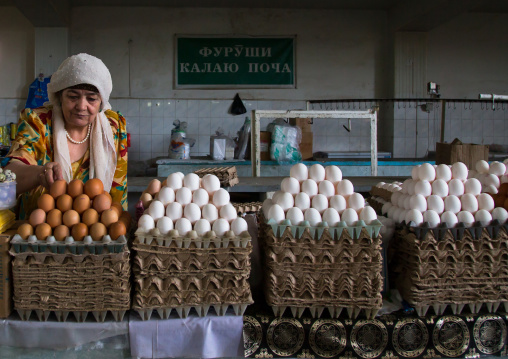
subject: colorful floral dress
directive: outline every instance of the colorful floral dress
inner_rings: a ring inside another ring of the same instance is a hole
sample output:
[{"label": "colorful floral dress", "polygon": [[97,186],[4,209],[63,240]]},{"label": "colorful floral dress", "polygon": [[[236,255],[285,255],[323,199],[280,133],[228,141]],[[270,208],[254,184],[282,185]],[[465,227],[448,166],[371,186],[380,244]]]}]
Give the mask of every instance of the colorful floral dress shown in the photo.
[{"label": "colorful floral dress", "polygon": [[[52,128],[52,113],[51,108],[41,107],[34,109],[26,109],[21,112],[16,137],[7,156],[11,160],[17,160],[29,165],[43,165],[54,160]],[[114,202],[120,202],[125,210],[127,210],[127,143],[126,120],[121,114],[107,109],[105,113],[110,123],[113,132],[114,142],[118,157],[116,169],[110,193]],[[21,195],[19,203],[19,219],[26,219],[31,212],[37,207],[37,200],[45,191],[44,187],[40,186]],[[72,164],[73,179],[80,179],[85,183],[89,178],[90,153],[88,149],[83,157]]]}]

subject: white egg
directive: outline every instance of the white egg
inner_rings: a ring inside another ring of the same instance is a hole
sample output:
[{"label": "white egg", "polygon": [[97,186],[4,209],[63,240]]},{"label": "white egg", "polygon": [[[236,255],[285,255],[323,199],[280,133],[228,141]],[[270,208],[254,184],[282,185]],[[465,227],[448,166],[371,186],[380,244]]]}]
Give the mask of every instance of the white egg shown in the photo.
[{"label": "white egg", "polygon": [[272,219],[277,223],[279,223],[285,219],[285,215],[284,211],[280,205],[274,204],[270,207],[270,208],[268,212],[268,220]]},{"label": "white egg", "polygon": [[199,219],[194,225],[194,232],[195,230],[198,236],[202,236],[204,235],[211,230],[211,226],[209,221],[203,218],[201,219]]},{"label": "white egg", "polygon": [[408,194],[408,187],[409,181],[413,181],[411,179],[407,179],[402,183],[401,188],[401,193],[406,194]]},{"label": "white egg", "polygon": [[402,209],[398,214],[396,221],[399,223],[405,222],[406,220],[406,216],[409,211],[404,209]]},{"label": "white egg", "polygon": [[481,193],[483,194],[480,194],[476,197],[478,202],[478,209],[481,210],[486,210],[490,212],[494,209],[495,205],[494,200],[491,195],[486,193]]},{"label": "white egg", "polygon": [[320,164],[315,164],[310,167],[309,172],[309,178],[314,180],[318,183],[324,180],[326,175],[325,168]]},{"label": "white egg", "polygon": [[156,221],[164,216],[165,210],[164,204],[160,201],[157,200],[153,200],[150,204],[149,208],[148,209],[148,214]]},{"label": "white egg", "polygon": [[321,194],[316,194],[312,199],[311,207],[314,208],[321,214],[328,208],[328,200],[325,196]]},{"label": "white egg", "polygon": [[404,197],[404,201],[402,206],[405,210],[409,210],[411,209],[411,205],[410,201],[412,196],[408,195]]},{"label": "white egg", "polygon": [[423,197],[429,197],[432,193],[432,186],[430,182],[426,180],[420,180],[415,182],[414,190],[414,194],[421,195],[425,196]]},{"label": "white egg", "polygon": [[441,179],[436,179],[432,184],[432,194],[443,198],[447,196],[449,193],[449,188],[447,182]]},{"label": "white egg", "polygon": [[419,169],[421,165],[415,165],[411,170],[411,178],[416,181],[417,180],[419,180]]},{"label": "white egg", "polygon": [[139,218],[138,223],[138,229],[140,229],[144,232],[148,232],[152,229],[155,228],[155,222],[153,218],[148,214],[144,214]]},{"label": "white egg", "polygon": [[332,226],[337,226],[337,225],[340,221],[340,216],[338,212],[333,208],[327,208],[323,213],[322,218],[323,222],[327,222],[328,225],[334,227]]},{"label": "white egg", "polygon": [[444,200],[445,211],[453,213],[453,214],[457,214],[461,209],[461,202],[458,196],[452,195],[448,195]]},{"label": "white egg", "polygon": [[230,230],[230,226],[229,222],[226,219],[220,218],[213,223],[212,228],[216,235],[220,237],[224,236],[225,233]]},{"label": "white egg", "polygon": [[387,215],[388,212],[391,207],[393,207],[393,204],[389,202],[386,202],[382,207],[381,213],[384,215]]},{"label": "white egg", "polygon": [[193,191],[199,188],[200,179],[198,175],[194,173],[187,173],[189,174],[185,175],[183,181],[184,187],[186,187]]},{"label": "white egg", "polygon": [[197,204],[193,203],[188,203],[184,208],[184,217],[186,218],[193,224],[198,221],[201,217],[201,210]]},{"label": "white egg", "polygon": [[275,203],[275,202],[279,196],[284,192],[280,190],[278,191],[276,191],[273,193],[271,198],[274,203]]},{"label": "white egg", "polygon": [[465,193],[460,199],[461,201],[461,210],[471,212],[473,215],[478,209],[478,202],[475,196],[469,193]]},{"label": "white egg", "polygon": [[475,178],[468,178],[464,184],[464,191],[465,193],[469,193],[475,195],[475,196],[481,193],[482,186],[479,180]]},{"label": "white egg", "polygon": [[465,227],[469,227],[473,225],[475,221],[474,217],[472,213],[468,211],[461,211],[457,214],[457,218],[459,222],[464,223]]},{"label": "white egg", "polygon": [[224,218],[225,219],[230,223],[235,219],[239,216],[238,215],[237,211],[234,206],[230,203],[227,203],[227,204],[221,207],[219,213],[220,218]]},{"label": "white egg", "polygon": [[230,197],[229,193],[225,189],[221,188],[215,192],[212,199],[212,203],[219,209],[224,205],[230,202]]},{"label": "white egg", "polygon": [[330,208],[334,208],[340,214],[344,213],[343,212],[347,207],[347,202],[343,195],[336,195],[329,198],[329,206]]},{"label": "white egg", "polygon": [[497,176],[501,176],[501,175],[505,174],[506,169],[506,165],[498,161],[493,161],[490,165],[489,169],[489,173]]},{"label": "white egg", "polygon": [[166,235],[169,231],[173,229],[173,222],[169,217],[165,216],[158,220],[156,226],[159,230],[162,235]]},{"label": "white egg", "polygon": [[387,217],[392,219],[396,218],[395,217],[394,213],[400,208],[396,206],[392,206],[388,211],[387,213]]},{"label": "white egg", "polygon": [[487,193],[493,194],[497,194],[498,193],[498,189],[496,187],[492,185],[487,185],[489,186],[483,186],[482,188],[482,192]]},{"label": "white egg", "polygon": [[359,193],[354,192],[356,193],[351,194],[347,200],[348,204],[348,207],[358,211],[363,208],[364,208],[365,204],[365,200],[363,196]]},{"label": "white egg", "polygon": [[440,216],[439,215],[436,211],[432,210],[428,210],[423,213],[423,221],[429,223],[429,227],[433,228],[438,226],[441,222]]},{"label": "white egg", "polygon": [[370,206],[365,206],[361,211],[359,214],[359,219],[362,220],[368,225],[374,220],[377,219],[377,215],[375,210]]},{"label": "white egg", "polygon": [[[417,194],[419,195],[414,195],[410,197],[409,205],[410,209],[416,209],[423,213],[427,210],[427,202],[426,198],[422,195]],[[430,198],[431,196],[427,197]]]},{"label": "white egg", "polygon": [[318,186],[318,193],[321,194],[322,194],[328,198],[329,198],[334,195],[335,195],[335,188],[334,184],[330,181],[326,180],[324,180],[320,182]]},{"label": "white egg", "polygon": [[296,179],[292,177],[287,177],[282,180],[281,185],[281,190],[285,192],[291,193],[293,195],[297,195],[300,191],[300,182]]},{"label": "white egg", "polygon": [[185,187],[182,187],[176,191],[176,202],[180,203],[183,207],[184,206],[192,202],[192,192],[189,188]]},{"label": "white egg", "polygon": [[489,211],[483,209],[479,209],[474,215],[475,221],[480,222],[481,225],[484,226],[489,225],[492,220],[492,216]]},{"label": "white egg", "polygon": [[325,179],[335,184],[336,183],[341,180],[342,180],[342,172],[338,166],[332,165],[331,166],[327,166],[325,169]]},{"label": "white egg", "polygon": [[423,222],[423,216],[421,211],[414,209],[412,209],[408,211],[405,216],[405,220],[406,224],[410,224],[412,222],[417,226],[421,225]]},{"label": "white egg", "polygon": [[286,214],[286,219],[290,221],[292,225],[299,225],[304,219],[304,215],[301,209],[297,207],[293,207],[288,210]]},{"label": "white egg", "polygon": [[248,231],[248,224],[244,218],[240,217],[237,217],[231,224],[231,229],[234,233],[237,236],[246,231]]},{"label": "white egg", "polygon": [[210,197],[208,192],[203,188],[198,188],[192,195],[192,202],[196,204],[201,208],[205,205],[209,203],[209,201]]},{"label": "white egg", "polygon": [[294,198],[292,194],[288,192],[283,192],[279,195],[278,195],[274,201],[274,203],[280,205],[284,211],[286,211],[294,206]]},{"label": "white egg", "polygon": [[209,195],[213,195],[216,191],[220,189],[220,181],[219,179],[216,175],[208,174],[202,178],[201,184],[203,188],[207,191]]},{"label": "white egg", "polygon": [[378,182],[375,187],[380,188],[384,188],[383,186],[387,185],[386,184],[385,182],[381,181],[382,182]]},{"label": "white egg", "polygon": [[[440,196],[434,195],[432,195],[427,198],[427,210],[431,210],[435,212],[439,215],[444,212],[445,208],[444,200]],[[460,205],[460,201],[459,200],[459,205]],[[459,211],[460,209],[460,207],[459,206]]]},{"label": "white egg", "polygon": [[489,165],[487,161],[483,160],[480,160],[476,162],[475,167],[477,172],[480,173],[489,173]]},{"label": "white egg", "polygon": [[310,208],[311,202],[311,200],[308,194],[304,192],[299,192],[295,197],[294,205],[299,208],[303,211],[304,211],[309,208]]},{"label": "white egg", "polygon": [[348,196],[354,193],[354,187],[351,181],[346,179],[340,180],[342,181],[337,182],[337,189],[336,193],[343,196]]},{"label": "white egg", "polygon": [[406,198],[411,197],[411,196],[407,194],[404,194],[398,197],[396,205],[401,208],[405,208],[404,207],[406,201]]},{"label": "white egg", "polygon": [[166,186],[173,189],[175,191],[183,187],[183,181],[182,179],[178,173],[173,173],[169,175],[166,180]]},{"label": "white egg", "polygon": [[173,189],[165,186],[166,187],[162,187],[157,196],[158,200],[163,203],[164,207],[165,206],[169,203],[174,202],[175,198],[175,193]]},{"label": "white egg", "polygon": [[[207,220],[211,223],[218,219],[218,210],[216,206],[210,203],[204,206],[201,210],[202,214],[202,218]],[[273,203],[267,210],[266,214],[265,212],[265,216],[268,220],[269,209],[273,206]]]},{"label": "white egg", "polygon": [[435,180],[436,176],[436,171],[434,167],[434,166],[429,163],[423,163],[418,169],[418,176],[419,180],[431,182]]},{"label": "white egg", "polygon": [[451,228],[452,227],[456,227],[454,226],[458,223],[458,219],[456,214],[452,212],[448,211],[445,211],[441,216],[441,223],[446,223],[447,227]]},{"label": "white egg", "polygon": [[492,210],[492,216],[493,220],[497,220],[502,224],[504,224],[508,219],[508,212],[505,208],[501,207],[497,207]]},{"label": "white egg", "polygon": [[304,211],[304,220],[308,221],[309,222],[311,226],[316,226],[320,223],[322,222],[321,214],[314,208],[310,208]]},{"label": "white egg", "polygon": [[306,179],[308,180],[304,180],[301,185],[301,191],[308,194],[309,197],[312,198],[317,194],[318,194],[318,186],[316,182],[312,179]]},{"label": "white egg", "polygon": [[301,163],[300,163],[293,165],[290,170],[290,176],[296,179],[300,182],[304,181],[304,180],[308,179],[308,170],[307,166]]},{"label": "white egg", "polygon": [[399,197],[405,195],[401,192],[403,191],[398,191],[400,192],[395,192],[391,195],[390,200],[390,201],[393,205],[397,205]]},{"label": "white egg", "polygon": [[182,183],[185,176],[182,172],[175,172],[175,174],[179,176],[182,180]]},{"label": "white egg", "polygon": [[[273,200],[268,198],[264,200],[262,206],[262,212],[266,219],[268,216],[268,212],[269,208],[273,205]],[[213,207],[217,210],[215,206],[212,204]]]},{"label": "white egg", "polygon": [[460,196],[464,194],[464,184],[461,179],[453,179],[448,183],[449,189],[449,195],[451,195]]},{"label": "white egg", "polygon": [[169,203],[166,207],[166,213],[165,211],[166,216],[170,218],[174,222],[183,217],[183,207],[180,203],[176,202],[171,202],[173,203]]},{"label": "white egg", "polygon": [[178,232],[180,236],[185,236],[188,232],[192,230],[192,225],[190,221],[186,218],[181,218],[177,220],[174,226],[175,228]]},{"label": "white egg", "polygon": [[445,181],[445,182],[449,182],[452,178],[452,172],[449,166],[445,164],[438,164],[436,168],[436,179],[441,179]]},{"label": "white egg", "polygon": [[408,181],[407,188],[407,194],[410,195],[410,196],[415,194],[415,186],[417,181],[411,179],[411,180]]},{"label": "white egg", "polygon": [[341,216],[341,220],[346,222],[347,226],[352,226],[359,220],[357,211],[351,208],[347,208],[342,212]]},{"label": "white egg", "polygon": [[466,165],[464,163],[460,162],[456,162],[452,165],[451,169],[452,173],[452,178],[462,180],[466,180],[468,176],[468,169]]},{"label": "white egg", "polygon": [[497,188],[499,188],[500,184],[500,181],[498,176],[493,174],[489,174],[484,177],[483,184],[486,186],[491,186],[491,185]]}]

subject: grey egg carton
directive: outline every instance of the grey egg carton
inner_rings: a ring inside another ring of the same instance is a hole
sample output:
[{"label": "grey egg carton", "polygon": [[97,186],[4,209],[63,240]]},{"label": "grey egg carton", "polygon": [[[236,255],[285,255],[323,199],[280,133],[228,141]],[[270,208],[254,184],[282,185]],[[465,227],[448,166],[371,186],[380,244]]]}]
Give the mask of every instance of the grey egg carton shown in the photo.
[{"label": "grey egg carton", "polygon": [[150,320],[153,313],[157,312],[161,320],[162,319],[169,319],[174,310],[179,317],[180,318],[187,318],[189,314],[193,308],[199,317],[204,317],[208,315],[209,311],[213,308],[218,316],[225,316],[229,307],[232,307],[235,315],[239,316],[243,316],[244,313],[249,304],[211,304],[209,305],[203,305],[187,306],[168,308],[158,308],[140,309],[136,309],[140,317],[144,320]]},{"label": "grey egg carton", "polygon": [[348,226],[345,221],[341,221],[335,226],[329,226],[327,222],[322,222],[317,226],[311,226],[308,221],[304,221],[299,225],[292,225],[290,221],[286,219],[279,224],[273,219],[271,219],[266,222],[272,229],[275,236],[281,236],[288,226],[289,227],[294,238],[301,238],[307,228],[310,232],[311,236],[319,240],[326,229],[329,232],[331,237],[335,240],[340,239],[343,231],[346,230],[353,239],[358,239],[362,230],[365,229],[368,233],[370,237],[375,238],[379,235],[380,230],[383,225],[378,219],[374,220],[368,225],[362,220],[357,221],[354,226]]},{"label": "grey egg carton", "polygon": [[486,308],[489,313],[495,313],[499,308],[501,304],[503,304],[505,312],[508,312],[508,302],[475,302],[473,303],[459,303],[461,304],[453,303],[445,304],[441,303],[425,305],[414,305],[410,303],[415,309],[419,317],[427,316],[426,315],[430,307],[433,309],[436,315],[442,315],[449,306],[454,315],[459,315],[463,312],[465,308],[469,309],[470,313],[474,314],[478,314],[485,303]]},{"label": "grey egg carton", "polygon": [[25,241],[17,233],[11,240],[11,248],[16,253],[21,253],[28,252],[61,254],[70,253],[78,255],[85,254],[97,254],[120,253],[127,244],[127,239],[124,234],[113,241],[109,235],[103,236],[102,240],[94,241],[91,236],[85,236],[83,241],[75,241],[72,236],[66,237],[64,241],[56,241],[55,236],[49,236],[44,240],[38,240],[35,235],[30,235]]},{"label": "grey egg carton", "polygon": [[293,306],[271,306],[275,316],[282,317],[285,311],[289,309],[294,318],[301,318],[301,317],[307,308],[310,312],[312,318],[320,318],[323,314],[326,309],[328,311],[331,318],[338,318],[345,309],[350,319],[356,319],[361,312],[363,311],[367,319],[374,319],[379,311],[379,309],[369,309],[354,307],[346,307],[324,306],[303,306],[299,307]]},{"label": "grey egg carton", "polygon": [[122,321],[127,311],[125,310],[121,310],[117,311],[115,310],[107,311],[109,310],[97,311],[73,311],[51,310],[34,310],[16,309],[17,313],[23,321],[28,321],[34,311],[40,321],[47,321],[52,312],[56,317],[59,322],[66,322],[69,317],[69,315],[71,312],[77,322],[84,322],[91,313],[97,322],[104,322],[109,311],[116,322]]},{"label": "grey egg carton", "polygon": [[135,233],[135,242],[148,245],[155,245],[169,247],[172,243],[176,244],[178,248],[189,248],[192,242],[198,248],[202,248],[206,249],[210,247],[210,244],[214,244],[215,248],[228,248],[230,242],[234,247],[241,248],[246,248],[252,237],[246,231],[239,235],[241,236],[236,236],[233,231],[226,232],[224,236],[220,237],[217,236],[214,231],[210,231],[202,236],[198,236],[196,231],[189,231],[186,236],[180,236],[177,230],[170,230],[167,235],[162,235],[158,229],[154,228],[148,233],[142,231],[138,229]]}]

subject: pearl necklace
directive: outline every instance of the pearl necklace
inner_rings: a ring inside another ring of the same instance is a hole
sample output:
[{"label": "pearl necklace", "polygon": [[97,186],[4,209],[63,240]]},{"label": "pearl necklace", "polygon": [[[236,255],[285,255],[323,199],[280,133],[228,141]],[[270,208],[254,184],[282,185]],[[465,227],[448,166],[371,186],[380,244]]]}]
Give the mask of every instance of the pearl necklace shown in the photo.
[{"label": "pearl necklace", "polygon": [[71,137],[67,131],[66,129],[65,131],[66,135],[69,141],[74,144],[81,144],[85,143],[88,139],[90,135],[91,129],[91,124],[89,124],[88,127],[88,129],[86,137],[81,141],[77,141],[71,138]]}]

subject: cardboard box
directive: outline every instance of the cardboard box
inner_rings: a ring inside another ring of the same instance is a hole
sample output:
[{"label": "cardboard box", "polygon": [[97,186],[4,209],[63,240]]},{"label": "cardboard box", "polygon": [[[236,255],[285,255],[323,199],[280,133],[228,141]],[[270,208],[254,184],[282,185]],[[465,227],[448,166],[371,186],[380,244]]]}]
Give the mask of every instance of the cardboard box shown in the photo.
[{"label": "cardboard box", "polygon": [[16,229],[10,229],[0,235],[0,274],[1,278],[0,289],[0,318],[6,318],[12,313],[12,285],[11,262],[11,258],[9,253],[10,241],[11,237],[16,233]]},{"label": "cardboard box", "polygon": [[293,126],[297,126],[301,128],[302,132],[312,132],[312,127],[313,119],[309,118],[290,118],[289,120],[289,124]]},{"label": "cardboard box", "polygon": [[263,161],[270,161],[270,150],[271,136],[271,132],[267,131],[261,131],[260,134],[260,160]]},{"label": "cardboard box", "polygon": [[450,165],[456,162],[463,162],[470,169],[475,169],[476,162],[480,160],[488,161],[489,149],[488,145],[469,144],[465,144],[456,138],[452,143],[436,143],[436,164],[448,164]]},{"label": "cardboard box", "polygon": [[309,160],[313,159],[313,136],[312,132],[307,132],[309,133],[303,133],[302,140],[300,144],[300,151],[302,156],[302,160]]}]

